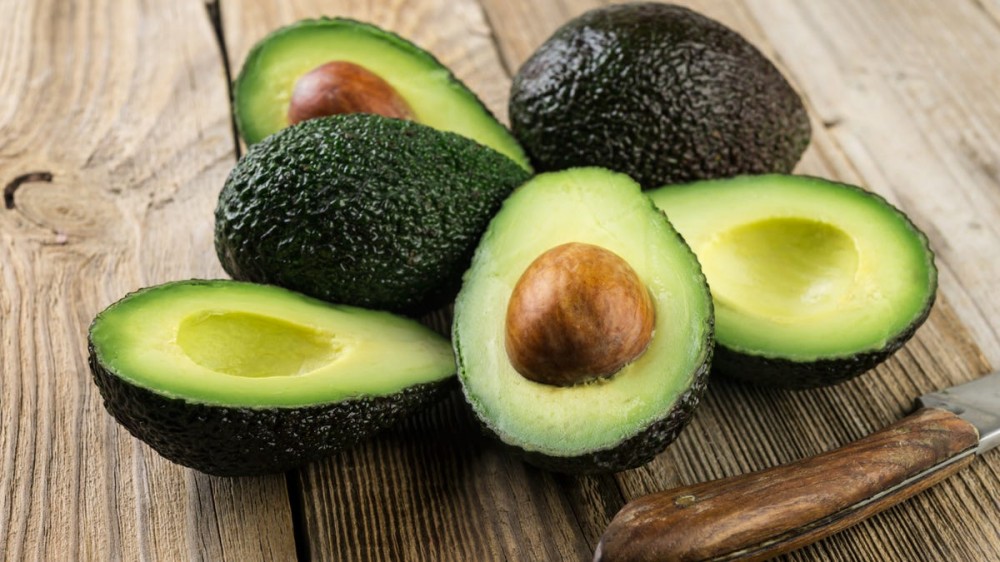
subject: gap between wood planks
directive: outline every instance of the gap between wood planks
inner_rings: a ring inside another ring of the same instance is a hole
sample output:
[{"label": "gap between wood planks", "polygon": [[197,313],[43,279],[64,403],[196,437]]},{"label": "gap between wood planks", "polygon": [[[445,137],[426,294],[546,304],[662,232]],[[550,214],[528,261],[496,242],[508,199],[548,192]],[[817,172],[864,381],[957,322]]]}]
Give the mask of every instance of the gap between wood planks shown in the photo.
[{"label": "gap between wood planks", "polygon": [[[205,4],[206,13],[211,27],[214,33],[225,76],[229,105],[229,118],[235,158],[237,162],[242,155],[242,146],[236,121],[233,111],[233,72],[222,23],[221,8],[221,0],[208,0]],[[310,543],[305,522],[305,508],[301,489],[297,482],[296,472],[288,472],[284,475],[292,522],[292,533],[294,538],[296,557],[299,562],[309,562],[312,558],[309,547]]]},{"label": "gap between wood planks", "polygon": [[489,37],[494,50],[497,54],[497,58],[507,78],[512,80],[516,71],[511,66],[501,47],[494,23],[489,11],[483,7],[481,3],[477,1],[476,5],[478,6],[484,21],[489,29]]},{"label": "gap between wood planks", "polygon": [[230,106],[229,117],[234,146],[234,152],[237,160],[241,157],[242,147],[234,114],[232,110],[233,98],[233,74],[222,22],[220,0],[207,0],[205,6],[210,25],[214,32],[224,70]]}]

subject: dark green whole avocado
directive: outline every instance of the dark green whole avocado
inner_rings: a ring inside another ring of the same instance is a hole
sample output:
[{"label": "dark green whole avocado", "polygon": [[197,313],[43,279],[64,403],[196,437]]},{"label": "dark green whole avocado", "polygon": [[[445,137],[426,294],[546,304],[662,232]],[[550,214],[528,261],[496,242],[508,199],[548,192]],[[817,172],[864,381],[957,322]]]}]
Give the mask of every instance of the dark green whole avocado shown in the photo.
[{"label": "dark green whole avocado", "polygon": [[578,166],[600,166],[626,173],[648,189],[668,184],[747,174],[791,171],[810,141],[810,122],[800,98],[772,63],[740,35],[717,22],[688,9],[669,4],[641,3],[609,6],[592,10],[560,27],[520,68],[512,83],[509,107],[512,128],[538,172]]},{"label": "dark green whole avocado", "polygon": [[711,288],[716,310],[716,354],[713,369],[725,375],[758,384],[799,389],[836,384],[862,374],[888,358],[912,337],[931,311],[937,289],[937,272],[926,236],[902,212],[877,195],[851,185],[806,176],[762,175],[672,185],[647,192],[654,203],[664,211],[698,256]]},{"label": "dark green whole avocado", "polygon": [[713,307],[706,282],[694,254],[636,183],[625,175],[598,168],[580,168],[537,175],[508,198],[484,235],[455,304],[452,336],[464,395],[487,432],[509,450],[536,466],[563,473],[606,473],[634,468],[651,460],[676,438],[690,419],[706,387],[713,349]]},{"label": "dark green whole avocado", "polygon": [[493,148],[528,168],[527,158],[511,134],[490,112],[473,92],[431,54],[396,34],[371,24],[344,18],[320,18],[302,20],[274,31],[256,43],[249,53],[233,85],[234,117],[241,135],[249,146],[294,122],[312,116],[345,113],[377,113],[391,117],[404,117],[437,129],[457,133]]},{"label": "dark green whole avocado", "polygon": [[280,285],[327,301],[417,315],[447,303],[455,296],[479,237],[505,197],[530,176],[524,169],[500,153],[455,134],[439,131],[413,122],[362,114],[315,118],[284,129],[253,146],[232,171],[220,195],[216,213],[215,246],[224,269],[235,279]]},{"label": "dark green whole avocado", "polygon": [[191,280],[150,287],[131,294],[99,313],[88,332],[91,370],[108,411],[131,433],[171,461],[214,475],[235,476],[282,472],[352,446],[444,396],[453,387],[455,364],[448,340],[413,321],[382,312],[332,305],[276,287],[221,280],[209,281]]}]

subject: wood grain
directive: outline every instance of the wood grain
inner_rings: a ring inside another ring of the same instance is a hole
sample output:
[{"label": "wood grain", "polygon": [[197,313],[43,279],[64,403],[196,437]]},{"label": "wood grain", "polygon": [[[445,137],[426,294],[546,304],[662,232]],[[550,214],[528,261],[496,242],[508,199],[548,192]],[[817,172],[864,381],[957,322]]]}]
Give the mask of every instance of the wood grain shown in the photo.
[{"label": "wood grain", "polygon": [[212,212],[215,197],[234,156],[224,73],[205,5],[197,0],[143,4],[99,0],[20,2],[0,2],[0,185],[7,185],[0,214],[0,560],[88,560],[273,559],[294,556],[289,506],[283,477],[242,481],[210,478],[168,463],[122,430],[105,411],[86,364],[85,331],[97,311],[137,287],[171,279],[220,275],[212,249]]},{"label": "wood grain", "polygon": [[595,559],[605,562],[636,562],[644,560],[764,560],[830,535],[917,494],[971,463],[979,438],[976,428],[950,412],[932,409],[922,409],[888,427],[838,449],[787,464],[752,473],[681,487],[633,499],[617,514],[602,537]]}]

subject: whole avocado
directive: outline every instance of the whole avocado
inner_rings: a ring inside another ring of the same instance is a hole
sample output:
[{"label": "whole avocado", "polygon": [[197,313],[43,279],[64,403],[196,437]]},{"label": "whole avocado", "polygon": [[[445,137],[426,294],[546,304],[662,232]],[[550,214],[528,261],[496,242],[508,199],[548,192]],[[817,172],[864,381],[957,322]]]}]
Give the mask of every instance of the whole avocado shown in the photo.
[{"label": "whole avocado", "polygon": [[350,114],[308,120],[277,132],[251,148],[232,171],[221,192],[216,212],[215,247],[222,266],[234,279],[277,285],[331,302],[418,315],[448,303],[454,297],[482,232],[506,196],[529,177],[529,173],[504,155],[464,137],[412,122],[365,114]]},{"label": "whole avocado", "polygon": [[512,83],[509,110],[512,128],[539,172],[579,166],[601,166],[629,174],[646,190],[668,184],[739,175],[791,171],[809,143],[811,128],[802,100],[773,65],[743,37],[715,21],[683,7],[668,4],[638,3],[609,6],[590,11],[560,27],[520,68]]}]

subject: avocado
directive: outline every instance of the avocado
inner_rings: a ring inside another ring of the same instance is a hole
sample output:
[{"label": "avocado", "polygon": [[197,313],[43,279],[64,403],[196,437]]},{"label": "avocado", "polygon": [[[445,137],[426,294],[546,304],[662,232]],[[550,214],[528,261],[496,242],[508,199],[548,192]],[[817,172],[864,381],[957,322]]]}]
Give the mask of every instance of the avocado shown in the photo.
[{"label": "avocado", "polygon": [[581,168],[538,175],[514,192],[490,224],[476,252],[455,305],[452,334],[464,396],[488,433],[532,464],[559,472],[592,473],[618,471],[642,465],[664,449],[686,425],[706,386],[713,346],[713,310],[705,280],[694,254],[631,178],[600,168]]},{"label": "avocado", "polygon": [[89,330],[90,366],[107,410],[133,434],[169,460],[210,474],[232,476],[281,472],[352,446],[447,393],[456,368],[448,340],[415,322],[386,313],[329,304],[276,287],[223,280],[189,280],[150,287],[128,295],[98,314]]},{"label": "avocado", "polygon": [[220,195],[216,213],[215,244],[223,268],[235,279],[278,285],[332,302],[418,315],[448,303],[456,294],[479,238],[506,195],[529,177],[529,173],[502,154],[466,138],[412,122],[366,114],[347,114],[308,120],[283,130],[254,145],[231,172]]},{"label": "avocado", "polygon": [[905,215],[882,198],[858,187],[805,176],[766,175],[700,182],[678,186],[668,186],[648,193],[697,253],[715,300],[717,351],[714,368],[725,375],[756,383],[796,389],[829,385],[848,380],[885,360],[911,337],[930,312],[936,294],[937,272],[927,238]]},{"label": "avocado", "polygon": [[600,166],[627,173],[647,190],[667,184],[747,174],[791,171],[810,141],[810,124],[803,102],[772,63],[740,35],[717,22],[688,9],[669,4],[641,3],[602,7],[586,13],[560,27],[519,69],[512,83],[509,106],[511,127],[539,172],[578,166]]},{"label": "avocado", "polygon": [[493,148],[527,169],[528,163],[522,149],[507,129],[499,123],[474,93],[428,52],[395,34],[372,25],[344,18],[304,20],[277,30],[258,42],[251,50],[234,84],[233,93],[236,124],[244,140],[250,146],[299,119],[336,113],[356,112],[377,113],[388,117],[407,118],[441,130],[454,132]]}]

